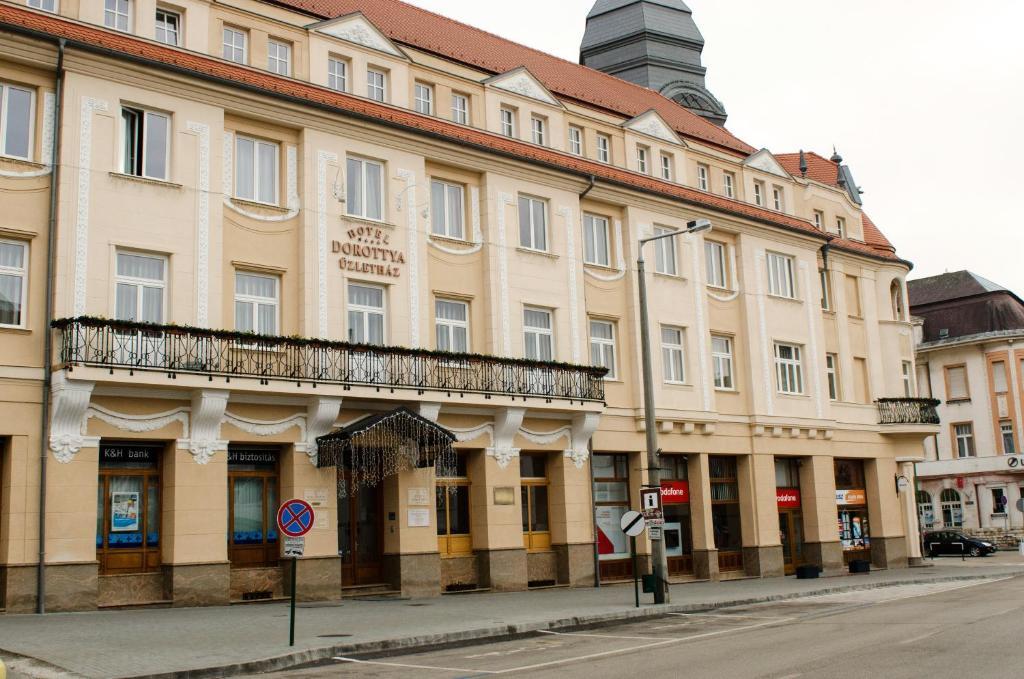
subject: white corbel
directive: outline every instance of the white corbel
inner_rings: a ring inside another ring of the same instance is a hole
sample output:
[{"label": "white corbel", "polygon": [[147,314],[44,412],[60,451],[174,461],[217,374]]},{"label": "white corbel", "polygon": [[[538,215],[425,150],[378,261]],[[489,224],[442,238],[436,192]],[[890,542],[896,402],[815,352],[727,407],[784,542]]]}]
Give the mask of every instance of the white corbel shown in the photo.
[{"label": "white corbel", "polygon": [[318,452],[317,438],[330,432],[339,416],[342,403],[342,399],[337,397],[311,397],[307,405],[306,428],[306,452],[309,457],[311,464],[316,465]]},{"label": "white corbel", "polygon": [[600,414],[595,412],[577,413],[573,418],[571,430],[571,447],[564,451],[564,456],[572,460],[577,469],[581,469],[589,457],[589,443],[599,423]]},{"label": "white corbel", "polygon": [[486,449],[486,454],[494,458],[501,469],[507,468],[513,458],[517,458],[521,449],[514,447],[515,437],[519,430],[526,412],[526,408],[509,407],[500,409],[496,414],[494,420],[494,427],[492,437],[492,446]]},{"label": "white corbel", "polygon": [[229,396],[229,391],[208,389],[194,392],[192,397],[191,406],[189,449],[197,464],[207,464],[215,452],[226,449],[226,442],[220,440],[220,428],[225,412]]},{"label": "white corbel", "polygon": [[439,402],[418,402],[415,407],[415,412],[426,419],[436,423],[437,422],[442,404]]},{"label": "white corbel", "polygon": [[50,426],[49,446],[56,460],[61,463],[70,463],[85,443],[83,432],[85,418],[95,383],[90,381],[67,379],[61,372],[54,375],[51,393],[52,412]]}]

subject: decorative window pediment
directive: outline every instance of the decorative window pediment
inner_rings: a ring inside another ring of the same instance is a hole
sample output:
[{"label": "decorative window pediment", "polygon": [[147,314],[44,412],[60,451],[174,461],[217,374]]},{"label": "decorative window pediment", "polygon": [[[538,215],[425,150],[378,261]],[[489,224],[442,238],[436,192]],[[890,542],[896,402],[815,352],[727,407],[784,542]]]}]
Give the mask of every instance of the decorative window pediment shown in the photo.
[{"label": "decorative window pediment", "polygon": [[744,161],[744,165],[778,176],[788,179],[792,179],[792,177],[782,166],[768,149],[764,148],[752,154]]},{"label": "decorative window pediment", "polygon": [[492,77],[484,81],[485,84],[496,88],[542,102],[546,104],[562,108],[561,102],[525,67],[520,67]]},{"label": "decorative window pediment", "polygon": [[685,144],[657,112],[653,108],[623,123],[622,127],[629,130],[665,141],[674,144],[685,146]]},{"label": "decorative window pediment", "polygon": [[309,27],[311,30],[390,55],[405,60],[409,60],[404,52],[382,32],[364,15],[360,12],[353,13],[315,24]]}]

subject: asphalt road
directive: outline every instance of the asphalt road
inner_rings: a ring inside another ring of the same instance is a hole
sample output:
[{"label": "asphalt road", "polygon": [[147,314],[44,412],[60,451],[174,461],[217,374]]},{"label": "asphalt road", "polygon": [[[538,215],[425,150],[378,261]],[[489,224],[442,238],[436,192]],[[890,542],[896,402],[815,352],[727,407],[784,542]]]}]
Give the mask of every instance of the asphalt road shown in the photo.
[{"label": "asphalt road", "polygon": [[1024,648],[1020,643],[1019,621],[1024,610],[1024,578],[1012,578],[980,584],[959,582],[899,586],[718,610],[705,614],[673,614],[660,619],[568,633],[548,633],[517,640],[384,658],[339,658],[328,665],[279,673],[271,676],[311,677],[436,678],[502,675],[594,679],[600,677],[713,677],[717,679],[877,678],[894,679],[927,677],[1020,676],[1024,665]]}]

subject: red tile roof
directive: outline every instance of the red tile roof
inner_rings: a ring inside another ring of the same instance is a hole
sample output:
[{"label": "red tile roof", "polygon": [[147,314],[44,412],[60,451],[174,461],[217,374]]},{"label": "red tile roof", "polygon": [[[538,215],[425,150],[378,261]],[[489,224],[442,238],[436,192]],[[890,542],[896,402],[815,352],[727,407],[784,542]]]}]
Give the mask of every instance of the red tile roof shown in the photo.
[{"label": "red tile roof", "polygon": [[407,110],[342,93],[319,86],[106,29],[73,21],[49,14],[7,5],[0,5],[0,28],[26,30],[68,40],[69,44],[87,50],[113,52],[159,65],[180,69],[200,77],[207,77],[378,122],[411,130],[513,157],[675,199],[688,204],[706,207],[787,229],[829,239],[836,246],[887,259],[898,259],[894,253],[880,251],[852,241],[844,241],[825,235],[808,221],[605,164]]},{"label": "red tile roof", "polygon": [[629,119],[654,108],[678,134],[746,156],[756,150],[721,127],[717,126],[652,90],[522,45],[493,34],[398,0],[269,0],[274,4],[297,9],[323,19],[329,19],[360,11],[393,41],[496,74],[525,66],[554,94],[617,113]]},{"label": "red tile roof", "polygon": [[[833,186],[837,186],[838,172],[838,164],[813,152],[804,152],[808,168],[806,178],[814,181]],[[774,155],[780,164],[794,177],[801,177],[799,153],[786,153]]]}]

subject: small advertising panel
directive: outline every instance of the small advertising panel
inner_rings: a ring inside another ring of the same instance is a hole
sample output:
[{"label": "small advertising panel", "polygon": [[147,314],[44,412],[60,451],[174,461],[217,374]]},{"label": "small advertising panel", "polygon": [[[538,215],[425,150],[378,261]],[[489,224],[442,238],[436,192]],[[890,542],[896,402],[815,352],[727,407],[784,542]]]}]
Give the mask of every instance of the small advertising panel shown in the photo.
[{"label": "small advertising panel", "polygon": [[661,481],[661,494],[663,505],[678,504],[685,504],[690,502],[690,497],[688,481]]},{"label": "small advertising panel", "polygon": [[801,505],[800,491],[799,488],[783,488],[777,488],[777,504],[779,509],[800,509]]},{"label": "small advertising panel", "polygon": [[139,530],[140,493],[136,492],[111,492],[111,532],[134,532]]},{"label": "small advertising panel", "polygon": [[836,491],[836,500],[838,505],[845,506],[861,506],[866,504],[866,495],[864,489],[844,489]]}]

